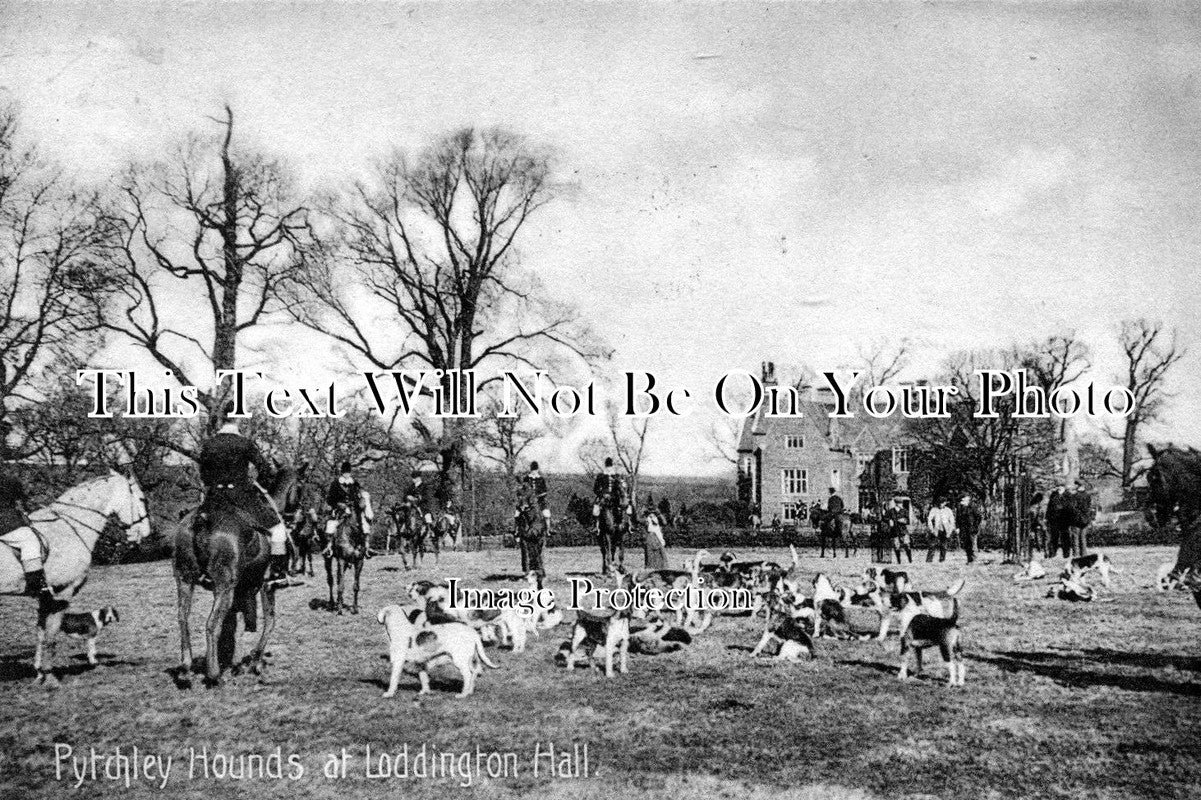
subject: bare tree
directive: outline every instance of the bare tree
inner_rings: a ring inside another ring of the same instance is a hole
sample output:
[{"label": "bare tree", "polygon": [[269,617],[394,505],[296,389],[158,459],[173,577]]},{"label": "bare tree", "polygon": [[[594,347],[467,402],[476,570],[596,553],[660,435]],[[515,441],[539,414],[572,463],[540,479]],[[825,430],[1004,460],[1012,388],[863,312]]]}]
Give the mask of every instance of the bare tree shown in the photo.
[{"label": "bare tree", "polygon": [[588,472],[598,473],[602,470],[605,457],[611,456],[630,477],[630,502],[637,515],[639,479],[641,467],[645,453],[651,417],[631,417],[620,414],[616,406],[611,404],[606,407],[606,434],[589,437],[581,445],[577,454]]},{"label": "bare tree", "polygon": [[[1050,336],[1043,340],[1033,342],[1024,347],[1015,346],[1012,355],[1013,361],[1027,371],[1048,398],[1059,388],[1070,385],[1083,376],[1091,365],[1088,345],[1077,339],[1074,331]],[[1067,439],[1068,419],[1064,418],[1056,426],[1058,439],[1061,444]]]},{"label": "bare tree", "polygon": [[519,470],[521,457],[533,443],[547,435],[547,429],[539,424],[531,424],[531,419],[524,406],[519,406],[514,416],[503,416],[499,404],[490,403],[482,415],[475,441],[477,451],[481,457],[498,465],[508,477],[510,484],[514,484]]},{"label": "bare tree", "polygon": [[17,111],[11,108],[0,109],[0,440],[5,439],[11,424],[7,418],[18,401],[31,399],[31,382],[38,368],[51,359],[78,348],[94,325],[96,309],[105,303],[114,285],[112,272],[104,268],[98,257],[107,222],[96,194],[73,187],[57,168],[41,159],[35,149],[20,142]]},{"label": "bare tree", "polygon": [[[294,199],[295,193],[286,169],[278,161],[234,146],[234,112],[226,105],[220,137],[190,136],[170,157],[147,166],[131,166],[120,186],[117,223],[109,242],[109,254],[123,281],[121,301],[106,308],[100,328],[136,344],[182,384],[196,386],[208,415],[206,429],[211,432],[221,423],[228,384],[216,385],[215,372],[239,367],[244,334],[286,306],[287,284],[298,262],[298,245],[306,230],[306,208]],[[190,457],[196,454],[193,446],[177,440],[174,448]]]},{"label": "bare tree", "polygon": [[[371,179],[358,182],[327,203],[321,244],[311,250],[304,279],[307,302],[295,308],[296,319],[334,339],[355,362],[376,370],[423,369],[442,371],[443,388],[449,388],[451,370],[473,370],[484,376],[480,390],[496,377],[501,366],[545,367],[557,357],[599,357],[605,353],[592,346],[575,310],[539,299],[536,279],[518,266],[515,242],[531,217],[551,198],[548,157],[518,137],[504,131],[464,129],[443,137],[411,159],[399,151],[375,166]],[[465,419],[443,419],[440,432],[418,421],[417,430],[430,441],[440,441],[442,476],[450,482],[459,479],[471,430]]]},{"label": "bare tree", "polygon": [[747,423],[750,418],[746,419],[724,415],[711,423],[706,436],[706,443],[710,452],[710,460],[718,460],[727,462],[732,465],[737,465],[739,461],[738,450],[739,440],[743,425]]},{"label": "bare tree", "polygon": [[1136,468],[1140,443],[1139,433],[1144,426],[1158,419],[1169,396],[1164,388],[1169,369],[1187,354],[1176,329],[1166,332],[1161,322],[1142,319],[1122,321],[1117,338],[1125,356],[1125,374],[1122,381],[1134,398],[1133,410],[1124,419],[1123,432],[1109,435],[1122,443],[1122,453],[1120,471],[1123,489],[1128,489],[1138,476]]},{"label": "bare tree", "polygon": [[917,447],[927,454],[934,488],[942,492],[970,489],[985,500],[986,505],[992,502],[1005,477],[1013,472],[1016,461],[1020,460],[1032,474],[1049,474],[1052,470],[1055,448],[1052,419],[1015,417],[1016,405],[1011,394],[994,400],[995,418],[976,414],[980,407],[976,371],[982,369],[1014,369],[1017,357],[1013,351],[976,350],[951,354],[944,363],[938,383],[957,386],[960,393],[956,401],[949,406],[950,417],[918,419],[908,428]]},{"label": "bare tree", "polygon": [[904,337],[897,344],[887,339],[878,339],[868,344],[857,347],[858,367],[864,373],[858,385],[862,388],[893,383],[908,366],[910,361],[910,341]]}]

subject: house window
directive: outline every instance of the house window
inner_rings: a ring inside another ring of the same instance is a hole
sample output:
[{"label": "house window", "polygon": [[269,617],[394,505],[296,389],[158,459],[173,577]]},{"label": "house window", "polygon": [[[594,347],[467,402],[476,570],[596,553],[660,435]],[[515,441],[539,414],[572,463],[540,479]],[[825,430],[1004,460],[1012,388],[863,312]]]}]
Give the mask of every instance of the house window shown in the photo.
[{"label": "house window", "polygon": [[781,509],[781,519],[785,522],[796,522],[801,518],[798,510],[798,504],[794,503],[783,503]]},{"label": "house window", "polygon": [[837,491],[841,489],[841,474],[839,469],[831,469],[830,482],[831,487]]},{"label": "house window", "polygon": [[785,469],[781,471],[782,483],[782,493],[786,495],[803,495],[808,494],[808,479],[807,470],[803,469]]},{"label": "house window", "polygon": [[908,473],[910,469],[909,451],[906,449],[898,448],[892,450],[892,469],[894,473]]},{"label": "house window", "polygon": [[803,435],[787,435],[785,438],[785,447],[788,449],[800,449],[804,447],[804,439]]}]

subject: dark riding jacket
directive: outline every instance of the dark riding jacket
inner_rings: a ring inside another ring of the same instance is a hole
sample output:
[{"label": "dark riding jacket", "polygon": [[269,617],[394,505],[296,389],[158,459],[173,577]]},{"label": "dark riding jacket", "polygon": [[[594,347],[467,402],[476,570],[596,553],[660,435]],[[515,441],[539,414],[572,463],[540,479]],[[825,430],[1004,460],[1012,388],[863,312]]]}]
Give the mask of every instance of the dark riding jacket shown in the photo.
[{"label": "dark riding jacket", "polygon": [[23,484],[19,479],[11,475],[2,475],[0,479],[0,534],[6,533],[26,525],[27,521],[23,512],[24,504],[28,502],[28,497]]},{"label": "dark riding jacket", "polygon": [[271,465],[252,441],[238,433],[227,431],[218,433],[206,442],[199,457],[200,476],[205,489],[205,507],[215,503],[228,503],[249,514],[258,527],[268,529],[280,523],[280,516],[270,500],[250,476],[249,468],[253,463],[261,479],[271,474]]},{"label": "dark riding jacket", "polygon": [[602,473],[596,476],[594,483],[594,492],[595,502],[603,507],[608,507],[619,514],[623,513],[627,504],[626,497],[626,488],[624,478],[614,473]]},{"label": "dark riding jacket", "polygon": [[844,502],[840,496],[836,494],[829,496],[827,507],[827,512],[834,514],[840,514],[844,512],[845,508]]},{"label": "dark riding jacket", "polygon": [[529,502],[540,511],[547,509],[548,505],[548,488],[545,479],[540,475],[526,475],[522,480],[522,487],[524,491],[524,502]]},{"label": "dark riding jacket", "polygon": [[337,510],[341,508],[359,510],[361,502],[361,485],[354,479],[348,482],[344,482],[336,478],[330,485],[327,494],[326,501],[331,510]]}]

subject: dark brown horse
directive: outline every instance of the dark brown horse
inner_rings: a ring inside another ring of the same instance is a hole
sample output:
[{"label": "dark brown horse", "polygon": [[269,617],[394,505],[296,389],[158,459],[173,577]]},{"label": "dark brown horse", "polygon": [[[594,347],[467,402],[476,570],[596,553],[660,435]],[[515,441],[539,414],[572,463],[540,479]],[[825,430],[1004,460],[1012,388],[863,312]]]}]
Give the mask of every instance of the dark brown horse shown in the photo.
[{"label": "dark brown horse", "polygon": [[340,615],[347,606],[344,601],[345,583],[345,574],[348,569],[353,570],[354,581],[352,603],[349,607],[352,614],[359,614],[359,598],[361,574],[363,567],[367,544],[365,533],[358,514],[350,512],[341,515],[324,558],[329,588],[329,608]]},{"label": "dark brown horse", "polygon": [[617,512],[609,504],[601,504],[599,515],[596,518],[596,526],[602,557],[602,574],[610,574],[615,569],[620,570],[624,568],[624,542],[627,525],[625,515]]},{"label": "dark brown horse", "polygon": [[543,552],[546,542],[546,530],[542,516],[537,506],[529,496],[528,492],[523,491],[519,493],[517,515],[515,519],[516,535],[521,552],[521,573],[537,572],[541,576],[545,575]]},{"label": "dark brown horse", "polygon": [[[224,670],[234,665],[238,614],[242,614],[245,631],[254,632],[259,625],[256,595],[261,599],[262,629],[257,644],[244,663],[252,673],[261,674],[265,667],[264,653],[269,636],[274,626],[275,609],[274,590],[264,584],[270,551],[268,533],[255,526],[245,513],[235,508],[217,506],[208,511],[208,521],[194,532],[191,514],[182,520],[176,535],[174,554],[174,570],[177,586],[178,617],[181,640],[181,659],[177,679],[181,686],[191,686],[192,652],[189,621],[195,588],[206,574],[212,583],[213,603],[206,625],[206,681],[214,687],[219,684]],[[297,479],[293,469],[282,469],[269,491],[278,507]]]},{"label": "dark brown horse", "polygon": [[419,509],[415,505],[401,503],[393,506],[390,512],[396,535],[400,542],[400,552],[403,564],[406,571],[416,568],[427,551],[426,546],[430,541],[434,549],[436,565],[440,551],[439,543],[436,537],[431,541],[430,530]]},{"label": "dark brown horse", "polygon": [[1176,563],[1171,574],[1182,584],[1192,589],[1197,603],[1201,608],[1201,453],[1191,448],[1186,450],[1170,446],[1161,450],[1149,445],[1148,449],[1153,459],[1153,464],[1147,474],[1149,494],[1146,510],[1147,519],[1156,527],[1165,528],[1176,522],[1181,533],[1181,543]]},{"label": "dark brown horse", "polygon": [[844,547],[844,557],[850,558],[850,548],[853,543],[857,555],[857,544],[849,534],[850,526],[849,515],[842,513],[832,513],[823,509],[815,509],[811,512],[812,522],[818,533],[820,552],[819,557],[825,558],[826,547],[829,543],[832,557],[837,558],[837,549],[840,544]]}]

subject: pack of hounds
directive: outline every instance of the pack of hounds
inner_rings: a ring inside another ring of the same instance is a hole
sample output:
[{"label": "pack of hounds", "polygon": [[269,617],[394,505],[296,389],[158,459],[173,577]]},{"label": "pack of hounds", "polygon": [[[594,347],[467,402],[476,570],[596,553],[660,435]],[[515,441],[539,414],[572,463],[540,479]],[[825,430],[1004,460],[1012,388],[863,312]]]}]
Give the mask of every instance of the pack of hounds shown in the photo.
[{"label": "pack of hounds", "polygon": [[[710,628],[717,614],[729,613],[748,618],[763,631],[751,654],[789,661],[814,659],[821,638],[884,641],[896,629],[900,645],[899,679],[907,680],[911,653],[920,674],[925,650],[937,649],[947,670],[947,686],[962,686],[965,679],[959,597],[965,578],[944,589],[927,590],[916,587],[905,571],[868,568],[855,586],[837,586],[826,573],[802,575],[794,548],[790,566],[770,561],[739,561],[733,553],[725,553],[715,562],[705,562],[710,554],[702,549],[679,570],[651,570],[633,574],[617,570],[606,587],[633,590],[637,584],[664,590],[703,586],[712,591],[750,590],[753,608],[727,612],[682,609],[663,612],[589,605],[574,612],[570,637],[560,645],[554,660],[569,671],[599,658],[606,678],[629,670],[629,653],[655,655],[681,650]],[[524,615],[513,609],[469,610],[450,602],[446,583],[422,580],[408,586],[408,604],[383,607],[377,616],[389,640],[390,675],[384,697],[395,696],[402,671],[416,672],[420,682],[419,695],[430,692],[429,668],[437,662],[450,662],[462,678],[460,697],[470,696],[485,668],[497,668],[486,652],[489,644],[524,652],[529,638],[563,625],[565,613],[558,606]],[[531,589],[539,588],[536,574],[524,577]]]}]

